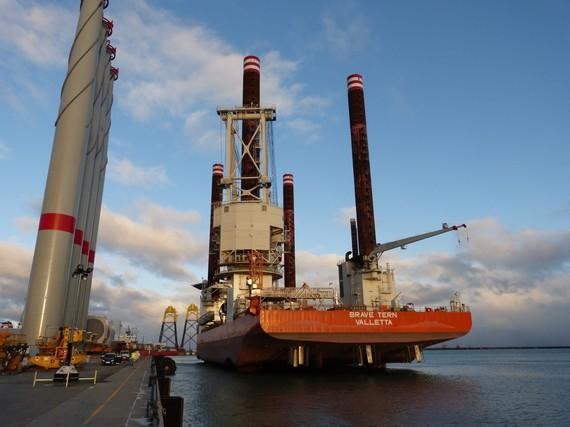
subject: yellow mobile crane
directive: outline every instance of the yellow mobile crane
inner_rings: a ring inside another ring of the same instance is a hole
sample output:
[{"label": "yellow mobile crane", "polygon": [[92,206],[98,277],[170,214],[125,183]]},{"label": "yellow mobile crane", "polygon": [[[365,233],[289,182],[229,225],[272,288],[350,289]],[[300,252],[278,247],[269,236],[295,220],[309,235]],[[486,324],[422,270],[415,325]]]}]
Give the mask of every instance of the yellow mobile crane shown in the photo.
[{"label": "yellow mobile crane", "polygon": [[[58,369],[64,364],[71,347],[69,344],[79,343],[83,341],[83,331],[75,328],[72,337],[71,328],[66,326],[59,329],[58,333],[56,337],[43,337],[36,342],[39,351],[37,355],[28,357],[29,362],[45,369]],[[80,353],[74,350],[71,359],[71,365],[78,365],[85,362],[87,357],[85,353]]]},{"label": "yellow mobile crane", "polygon": [[4,329],[0,331],[0,372],[16,373],[21,371],[22,367],[21,363],[27,351],[28,347],[25,338],[22,334],[15,333],[11,330]]}]

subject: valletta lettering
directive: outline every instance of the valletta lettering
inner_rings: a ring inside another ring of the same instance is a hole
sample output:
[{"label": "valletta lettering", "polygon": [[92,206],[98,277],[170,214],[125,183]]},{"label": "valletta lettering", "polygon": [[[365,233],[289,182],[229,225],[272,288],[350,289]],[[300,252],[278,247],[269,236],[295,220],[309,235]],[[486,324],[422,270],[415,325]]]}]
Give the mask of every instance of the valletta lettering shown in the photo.
[{"label": "valletta lettering", "polygon": [[383,312],[361,311],[349,311],[349,317],[355,320],[356,325],[361,326],[392,326],[393,324],[392,319],[396,319],[398,317],[398,313],[394,312]]}]

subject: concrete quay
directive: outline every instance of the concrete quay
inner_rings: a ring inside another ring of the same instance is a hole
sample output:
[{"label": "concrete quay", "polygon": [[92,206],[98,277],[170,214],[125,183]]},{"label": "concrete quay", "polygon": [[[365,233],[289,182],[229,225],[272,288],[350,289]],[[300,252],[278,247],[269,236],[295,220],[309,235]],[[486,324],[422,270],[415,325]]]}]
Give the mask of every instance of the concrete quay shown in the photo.
[{"label": "concrete quay", "polygon": [[[154,421],[147,418],[147,406],[152,394],[156,394],[155,390],[148,386],[152,368],[151,364],[152,358],[146,357],[132,364],[127,362],[114,366],[103,366],[95,362],[87,363],[79,367],[79,377],[92,377],[97,368],[97,382],[89,381],[72,382],[66,389],[65,383],[39,382],[33,387],[34,371],[25,372],[21,374],[0,376],[0,400],[4,403],[0,423],[3,427],[40,426],[87,426],[94,427],[162,425],[162,419],[159,408],[157,416]],[[51,378],[54,372],[37,370],[38,378]]]}]

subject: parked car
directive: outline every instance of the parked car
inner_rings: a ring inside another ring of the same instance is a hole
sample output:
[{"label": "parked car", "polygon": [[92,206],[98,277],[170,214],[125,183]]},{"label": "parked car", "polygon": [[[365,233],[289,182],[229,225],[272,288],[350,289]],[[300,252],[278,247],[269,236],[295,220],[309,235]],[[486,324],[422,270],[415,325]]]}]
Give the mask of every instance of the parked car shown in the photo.
[{"label": "parked car", "polygon": [[101,364],[104,365],[111,365],[120,364],[121,362],[121,358],[115,353],[108,352],[110,353],[106,353],[101,356]]},{"label": "parked car", "polygon": [[10,321],[4,321],[0,324],[0,328],[5,329],[10,329],[14,327],[12,322]]}]

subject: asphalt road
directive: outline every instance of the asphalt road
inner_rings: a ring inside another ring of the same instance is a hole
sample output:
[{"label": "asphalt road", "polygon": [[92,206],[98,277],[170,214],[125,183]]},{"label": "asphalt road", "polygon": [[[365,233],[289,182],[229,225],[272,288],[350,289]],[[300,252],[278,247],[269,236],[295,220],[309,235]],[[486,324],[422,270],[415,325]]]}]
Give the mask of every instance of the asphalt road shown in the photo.
[{"label": "asphalt road", "polygon": [[[150,358],[140,360],[133,365],[127,362],[113,366],[102,366],[98,361],[82,365],[79,369],[80,377],[92,377],[97,368],[97,382],[94,386],[93,381],[81,381],[69,384],[67,389],[63,383],[39,382],[33,388],[34,369],[21,374],[0,376],[0,400],[3,404],[0,418],[2,427],[39,426],[103,426],[108,427],[117,425],[136,426],[144,425],[148,388],[148,375],[150,367]],[[38,370],[38,378],[52,378],[53,372]]]}]

